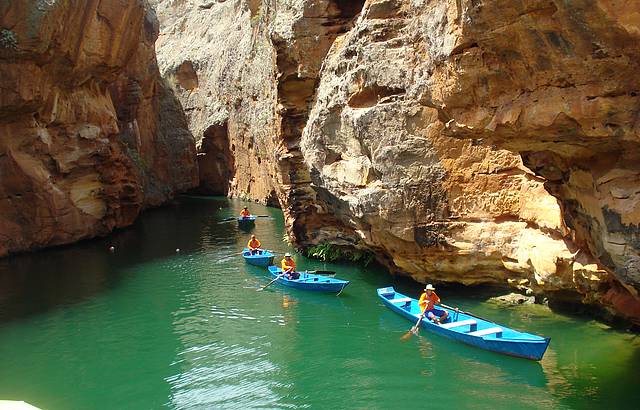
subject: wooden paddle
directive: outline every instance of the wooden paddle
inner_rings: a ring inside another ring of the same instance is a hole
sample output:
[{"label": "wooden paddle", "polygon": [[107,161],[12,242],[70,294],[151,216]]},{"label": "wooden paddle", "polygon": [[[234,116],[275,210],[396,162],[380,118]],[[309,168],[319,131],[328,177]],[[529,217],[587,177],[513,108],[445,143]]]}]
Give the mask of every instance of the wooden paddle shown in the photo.
[{"label": "wooden paddle", "polygon": [[[333,277],[331,278],[335,277],[335,273],[330,273],[332,274],[326,273],[328,274],[314,274],[315,275],[322,276]],[[312,272],[309,272],[305,271],[300,273],[309,273],[313,274]],[[310,280],[308,279],[303,279],[306,280]]]},{"label": "wooden paddle", "polygon": [[456,308],[440,303],[440,306],[456,311],[457,313],[461,313],[480,319],[489,322],[493,323],[494,322],[490,320],[476,315],[472,313],[464,311],[458,308]]},{"label": "wooden paddle", "polygon": [[404,335],[400,338],[403,340],[406,340],[410,338],[412,334],[413,334],[417,335],[419,331],[420,325],[422,321],[425,316],[423,312],[419,318],[415,325]]},{"label": "wooden paddle", "polygon": [[283,274],[280,274],[266,285],[261,288],[257,289],[257,291],[261,291],[265,289],[277,280],[285,275],[285,272],[281,273]]},{"label": "wooden paddle", "polygon": [[332,271],[320,270],[314,270],[312,271],[303,271],[306,273],[319,275],[334,276],[336,275],[336,272]]}]

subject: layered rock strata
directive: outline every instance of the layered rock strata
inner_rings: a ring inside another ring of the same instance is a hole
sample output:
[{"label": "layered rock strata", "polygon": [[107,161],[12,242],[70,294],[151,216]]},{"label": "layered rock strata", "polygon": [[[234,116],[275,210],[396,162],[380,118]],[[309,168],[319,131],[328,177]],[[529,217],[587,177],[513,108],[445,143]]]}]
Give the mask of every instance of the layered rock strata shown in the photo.
[{"label": "layered rock strata", "polygon": [[0,194],[0,255],[47,246],[62,244],[107,233],[113,229],[131,224],[143,208],[163,203],[177,192],[186,190],[198,184],[194,142],[179,103],[160,77],[155,58],[154,43],[158,35],[158,22],[152,9],[143,1],[102,0],[89,2],[75,1],[64,2],[16,1],[0,3]]},{"label": "layered rock strata", "polygon": [[636,77],[640,10],[630,2],[621,7],[614,1],[580,2],[446,1],[370,0],[366,1],[240,0],[219,2],[155,0],[161,23],[159,58],[164,76],[171,82],[187,111],[190,127],[198,139],[203,180],[212,181],[208,190],[282,205],[290,234],[301,247],[328,241],[343,246],[372,250],[390,269],[422,281],[454,281],[468,284],[497,283],[531,292],[603,306],[611,312],[636,322],[640,319],[637,266],[637,195],[638,86]]}]

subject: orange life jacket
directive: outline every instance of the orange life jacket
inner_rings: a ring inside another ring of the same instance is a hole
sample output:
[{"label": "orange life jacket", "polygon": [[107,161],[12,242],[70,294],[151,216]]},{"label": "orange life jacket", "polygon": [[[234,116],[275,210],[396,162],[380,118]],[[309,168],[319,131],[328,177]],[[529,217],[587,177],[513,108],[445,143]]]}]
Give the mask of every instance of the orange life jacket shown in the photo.
[{"label": "orange life jacket", "polygon": [[283,258],[281,264],[283,272],[284,271],[288,271],[291,267],[292,269],[290,270],[295,271],[296,267],[296,265],[293,259],[290,258],[288,261],[287,258]]},{"label": "orange life jacket", "polygon": [[419,300],[419,305],[423,313],[426,310],[430,310],[434,308],[434,304],[439,304],[440,303],[440,299],[434,291],[433,292],[432,290],[430,298],[425,291],[423,292]]}]

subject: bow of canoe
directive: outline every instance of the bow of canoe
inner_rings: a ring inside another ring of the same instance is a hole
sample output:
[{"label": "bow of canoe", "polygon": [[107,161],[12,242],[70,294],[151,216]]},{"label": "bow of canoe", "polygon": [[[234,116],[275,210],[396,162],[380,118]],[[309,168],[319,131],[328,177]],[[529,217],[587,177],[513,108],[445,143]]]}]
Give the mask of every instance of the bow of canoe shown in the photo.
[{"label": "bow of canoe", "polygon": [[[278,278],[277,282],[283,285],[299,289],[311,291],[334,293],[341,292],[349,283],[349,281],[303,272],[299,272],[300,276],[298,279],[292,280],[282,277]],[[268,269],[274,279],[283,273],[282,269],[275,266],[269,266]]]},{"label": "bow of canoe", "polygon": [[242,217],[237,217],[238,224],[242,225],[246,225],[255,223],[256,217],[255,215],[250,215],[252,216]]},{"label": "bow of canoe", "polygon": [[[460,312],[441,306],[437,307],[446,311],[450,314],[447,322],[439,325],[425,319],[421,323],[422,328],[445,337],[487,350],[503,354],[535,360],[541,360],[551,339],[518,331],[480,318],[468,313]],[[377,288],[377,294],[386,306],[395,312],[405,317],[413,322],[417,322],[420,315],[420,309],[417,300],[397,292],[393,287]]]}]

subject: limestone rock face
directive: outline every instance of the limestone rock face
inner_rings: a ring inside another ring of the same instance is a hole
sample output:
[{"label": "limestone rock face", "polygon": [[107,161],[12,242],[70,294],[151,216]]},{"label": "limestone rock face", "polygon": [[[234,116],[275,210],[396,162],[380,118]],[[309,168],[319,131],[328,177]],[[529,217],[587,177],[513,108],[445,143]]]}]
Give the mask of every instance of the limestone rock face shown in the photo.
[{"label": "limestone rock face", "polygon": [[175,194],[198,184],[194,142],[179,104],[160,78],[155,59],[154,43],[158,34],[158,22],[152,9],[143,1],[104,0],[99,2],[70,1],[66,2],[14,1],[0,3],[0,132],[0,256],[8,253],[71,242],[84,238],[105,234],[115,228],[131,224],[143,207],[161,204]]},{"label": "limestone rock face", "polygon": [[197,141],[198,158],[201,182],[199,191],[212,194],[227,194],[277,205],[277,153],[280,147],[272,137],[276,116],[275,61],[267,27],[274,12],[271,2],[251,1],[212,1],[190,0],[181,1],[151,0],[159,18],[161,34],[157,42],[158,60],[163,77],[167,79],[183,106],[192,132]]},{"label": "limestone rock face", "polygon": [[[317,212],[338,215],[342,227],[312,227],[301,240],[312,243],[338,237],[355,246],[363,245],[387,255],[388,263],[420,280],[449,280],[465,283],[504,282],[546,293],[578,291],[586,302],[599,302],[633,320],[640,320],[638,257],[638,152],[638,69],[639,37],[638,5],[628,4],[624,13],[612,2],[411,1],[377,0],[368,1],[353,29],[335,42],[324,63],[316,99],[302,139],[302,149],[321,202]],[[315,218],[305,215],[309,225]]]},{"label": "limestone rock face", "polygon": [[161,70],[185,108],[190,128],[197,138],[203,190],[279,204],[284,210],[289,234],[301,248],[324,242],[374,251],[379,260],[394,271],[422,281],[453,281],[468,284],[493,283],[548,296],[596,304],[633,321],[640,321],[638,257],[638,123],[638,5],[611,1],[399,0],[270,0],[185,1],[153,0],[160,20],[159,59]]}]

